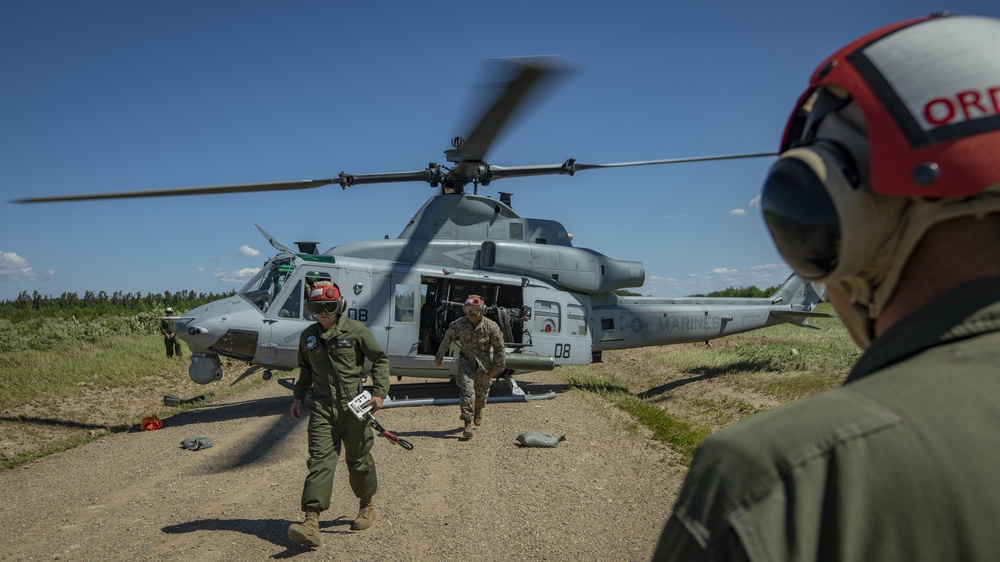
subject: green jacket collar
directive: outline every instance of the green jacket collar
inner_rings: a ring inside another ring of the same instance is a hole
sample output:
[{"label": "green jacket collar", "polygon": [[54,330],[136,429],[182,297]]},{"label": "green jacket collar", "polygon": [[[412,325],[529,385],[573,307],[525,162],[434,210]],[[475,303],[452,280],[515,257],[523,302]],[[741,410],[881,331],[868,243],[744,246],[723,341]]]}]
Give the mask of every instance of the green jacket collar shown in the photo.
[{"label": "green jacket collar", "polygon": [[877,338],[861,357],[846,379],[847,383],[861,378],[929,348],[994,331],[1000,331],[1000,276],[966,283],[908,315]]}]

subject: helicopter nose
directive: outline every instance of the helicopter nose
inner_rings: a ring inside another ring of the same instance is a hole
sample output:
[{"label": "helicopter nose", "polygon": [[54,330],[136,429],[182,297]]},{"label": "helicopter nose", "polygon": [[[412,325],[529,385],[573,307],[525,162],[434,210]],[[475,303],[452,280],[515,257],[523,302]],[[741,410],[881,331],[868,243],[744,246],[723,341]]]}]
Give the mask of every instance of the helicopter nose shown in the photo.
[{"label": "helicopter nose", "polygon": [[262,313],[239,296],[209,303],[188,312],[182,319],[177,322],[178,334],[194,352],[209,352],[229,354],[239,357],[252,358],[256,350]]}]

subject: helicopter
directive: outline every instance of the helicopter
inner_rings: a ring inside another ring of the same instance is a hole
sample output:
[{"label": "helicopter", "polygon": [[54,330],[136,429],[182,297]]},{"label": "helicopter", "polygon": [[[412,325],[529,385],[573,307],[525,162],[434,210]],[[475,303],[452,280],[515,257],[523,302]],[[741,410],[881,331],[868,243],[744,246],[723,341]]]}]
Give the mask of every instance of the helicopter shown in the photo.
[{"label": "helicopter", "polygon": [[772,152],[599,164],[579,163],[573,158],[551,165],[501,167],[483,160],[490,146],[527,97],[568,70],[556,56],[500,60],[503,65],[502,87],[466,137],[455,137],[445,155],[449,166],[432,163],[422,170],[352,175],[344,172],[327,179],[29,198],[13,202],[28,203],[290,190],[339,185],[342,189],[363,184],[422,182],[441,190],[425,202],[396,238],[343,243],[321,252],[317,242],[298,242],[292,250],[255,225],[278,252],[233,296],[198,307],[175,319],[176,332],[191,349],[190,379],[203,385],[223,379],[222,357],[248,363],[248,370],[236,380],[262,369],[264,378],[297,368],[299,333],[314,320],[305,306],[311,284],[321,280],[336,283],[345,297],[344,314],[367,325],[390,358],[390,375],[401,378],[454,379],[458,371],[455,348],[438,368],[433,358],[450,323],[463,315],[462,304],[470,293],[485,297],[486,315],[501,326],[507,351],[505,372],[513,396],[524,396],[512,376],[519,373],[601,362],[603,351],[681,343],[700,342],[783,323],[812,328],[808,319],[832,315],[815,311],[826,290],[792,274],[769,298],[672,298],[621,296],[614,291],[642,286],[646,277],[643,262],[614,259],[590,249],[575,247],[566,228],[556,220],[524,218],[513,210],[511,192],[499,192],[499,199],[478,194],[479,189],[503,178],[574,173],[594,169],[775,156]]}]

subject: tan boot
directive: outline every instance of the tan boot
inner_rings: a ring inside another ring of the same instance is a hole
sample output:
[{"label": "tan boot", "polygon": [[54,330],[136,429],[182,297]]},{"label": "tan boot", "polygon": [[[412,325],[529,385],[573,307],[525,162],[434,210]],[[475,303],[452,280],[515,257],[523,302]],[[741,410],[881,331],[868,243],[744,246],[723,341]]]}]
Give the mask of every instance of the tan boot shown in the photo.
[{"label": "tan boot", "polygon": [[480,407],[480,409],[476,409],[474,415],[474,424],[479,427],[482,423],[483,419],[483,411]]},{"label": "tan boot", "polygon": [[463,433],[464,438],[472,438],[474,434],[473,433],[473,422],[469,421],[466,421]]},{"label": "tan boot", "polygon": [[351,530],[364,530],[370,528],[374,523],[376,516],[375,506],[374,505],[372,496],[368,496],[360,499],[360,506],[358,515],[351,525]]},{"label": "tan boot", "polygon": [[303,546],[314,548],[320,546],[319,512],[313,511],[305,511],[305,519],[303,523],[294,523],[290,525],[287,532],[289,539]]}]

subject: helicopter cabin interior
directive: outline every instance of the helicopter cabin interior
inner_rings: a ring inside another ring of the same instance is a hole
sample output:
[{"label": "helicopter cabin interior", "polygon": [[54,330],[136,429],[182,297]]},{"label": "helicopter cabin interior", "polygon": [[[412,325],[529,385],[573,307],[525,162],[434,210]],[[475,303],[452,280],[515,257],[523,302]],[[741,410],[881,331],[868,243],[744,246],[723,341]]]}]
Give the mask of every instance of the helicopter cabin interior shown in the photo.
[{"label": "helicopter cabin interior", "polygon": [[523,347],[527,331],[525,324],[531,317],[531,309],[523,304],[521,287],[475,281],[458,280],[421,276],[421,304],[418,354],[434,355],[449,325],[454,321],[464,316],[463,306],[466,298],[473,294],[483,296],[487,304],[484,315],[497,323],[504,335],[504,341],[507,347]]}]

